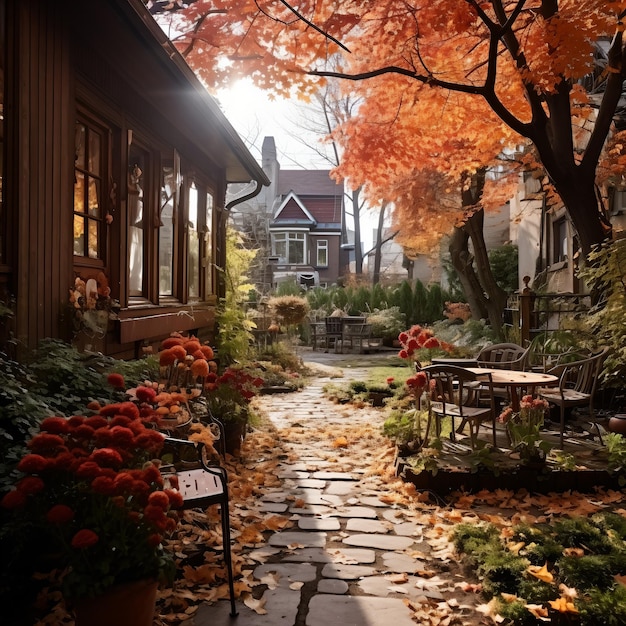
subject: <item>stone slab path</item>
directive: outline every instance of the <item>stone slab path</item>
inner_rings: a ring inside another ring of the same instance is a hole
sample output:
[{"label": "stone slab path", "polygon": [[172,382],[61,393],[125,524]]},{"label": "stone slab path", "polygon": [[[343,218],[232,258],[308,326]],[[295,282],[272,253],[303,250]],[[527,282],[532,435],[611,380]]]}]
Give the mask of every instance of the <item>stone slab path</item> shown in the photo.
[{"label": "stone slab path", "polygon": [[[269,488],[258,504],[258,510],[291,516],[292,527],[271,534],[263,551],[268,559],[254,568],[252,576],[259,584],[254,589],[254,610],[238,600],[238,617],[230,618],[228,601],[202,605],[190,623],[194,626],[224,626],[230,624],[241,626],[414,626],[414,607],[421,602],[436,603],[443,600],[441,581],[431,573],[424,573],[432,545],[424,541],[422,526],[411,517],[411,512],[391,503],[382,477],[367,472],[362,459],[380,454],[380,449],[362,450],[353,459],[349,448],[337,450],[336,460],[329,458],[327,441],[319,441],[317,434],[335,424],[347,432],[363,426],[381,426],[383,410],[373,408],[345,409],[324,399],[322,387],[335,378],[317,378],[298,394],[270,395],[259,398],[259,406],[279,432],[298,434],[288,440],[280,438],[287,458],[279,464],[280,487]],[[344,372],[344,380],[367,378],[367,371],[355,368]],[[477,624],[483,622],[462,619],[467,612],[459,608],[458,618],[447,624]]]}]

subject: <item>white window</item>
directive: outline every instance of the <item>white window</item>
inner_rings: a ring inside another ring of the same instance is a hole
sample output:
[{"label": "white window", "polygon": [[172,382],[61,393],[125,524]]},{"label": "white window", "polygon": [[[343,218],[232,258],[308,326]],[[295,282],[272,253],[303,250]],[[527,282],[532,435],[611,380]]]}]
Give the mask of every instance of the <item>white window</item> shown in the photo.
[{"label": "white window", "polygon": [[553,256],[552,263],[566,262],[568,257],[567,220],[563,217],[553,222]]},{"label": "white window", "polygon": [[297,232],[272,233],[272,255],[278,257],[280,263],[301,264],[305,264],[305,234]]},{"label": "white window", "polygon": [[316,265],[320,267],[328,267],[328,240],[317,240],[317,248]]}]

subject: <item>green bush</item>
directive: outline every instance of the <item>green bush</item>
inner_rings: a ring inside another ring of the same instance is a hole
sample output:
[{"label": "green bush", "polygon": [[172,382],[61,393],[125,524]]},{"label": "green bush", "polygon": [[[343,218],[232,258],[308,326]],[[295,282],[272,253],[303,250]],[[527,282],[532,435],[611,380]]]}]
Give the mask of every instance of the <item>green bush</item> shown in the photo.
[{"label": "green bush", "polygon": [[586,594],[576,600],[576,606],[580,613],[581,623],[585,626],[623,626],[626,622],[626,587],[620,585],[617,585],[607,590],[592,589]]}]

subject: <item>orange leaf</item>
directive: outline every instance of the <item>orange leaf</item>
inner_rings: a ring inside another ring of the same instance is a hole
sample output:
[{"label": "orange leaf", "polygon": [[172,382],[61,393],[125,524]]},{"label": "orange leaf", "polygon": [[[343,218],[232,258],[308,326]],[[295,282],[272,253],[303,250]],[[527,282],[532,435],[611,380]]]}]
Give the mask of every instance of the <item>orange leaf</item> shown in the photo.
[{"label": "orange leaf", "polygon": [[334,448],[344,448],[348,447],[348,442],[346,438],[347,437],[341,436],[334,440],[333,445]]},{"label": "orange leaf", "polygon": [[547,570],[547,562],[542,566],[529,566],[527,570],[528,573],[542,581],[548,583],[553,583],[554,579],[553,575]]},{"label": "orange leaf", "polygon": [[550,606],[555,610],[564,613],[570,612],[573,613],[578,613],[578,611],[573,603],[564,597],[561,597],[553,601],[549,601]]}]

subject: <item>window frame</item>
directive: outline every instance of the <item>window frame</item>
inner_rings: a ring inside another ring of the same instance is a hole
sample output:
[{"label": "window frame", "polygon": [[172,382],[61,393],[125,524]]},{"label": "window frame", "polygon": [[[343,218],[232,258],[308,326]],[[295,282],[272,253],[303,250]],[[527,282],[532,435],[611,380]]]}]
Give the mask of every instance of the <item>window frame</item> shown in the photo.
[{"label": "window frame", "polygon": [[567,219],[565,215],[556,216],[552,223],[552,265],[560,264],[561,265],[566,265],[569,259],[569,249],[568,232],[569,234]]},{"label": "window frame", "polygon": [[[303,231],[291,230],[281,230],[271,232],[271,244],[272,256],[276,256],[279,257],[279,263],[287,265],[303,265],[307,264],[307,233]],[[290,243],[293,237],[293,241],[302,241],[302,258],[298,261],[290,261]],[[284,236],[285,246],[285,255],[284,257],[277,253],[276,248],[277,236]]]},{"label": "window frame", "polygon": [[[318,239],[316,242],[316,267],[329,267],[329,252],[328,239]],[[320,262],[320,254],[323,250],[325,254],[325,262],[323,263]]]},{"label": "window frame", "polygon": [[[111,201],[109,184],[112,167],[112,127],[106,120],[93,111],[77,103],[74,128],[76,132],[77,124],[81,124],[88,129],[95,130],[101,138],[100,145],[100,168],[98,197],[100,213],[100,217],[89,216],[88,211],[77,212],[75,203],[73,200],[72,213],[72,229],[76,217],[82,217],[87,225],[91,221],[97,223],[98,233],[98,254],[95,258],[88,256],[88,239],[84,243],[83,252],[87,252],[87,254],[75,254],[72,249],[73,265],[77,267],[94,268],[104,268],[108,261],[108,233],[106,217],[111,208]],[[78,168],[75,157],[74,168],[75,186],[77,170],[87,175],[88,167]],[[86,201],[88,191],[86,187],[83,194]],[[88,140],[84,143],[88,144]]]}]

